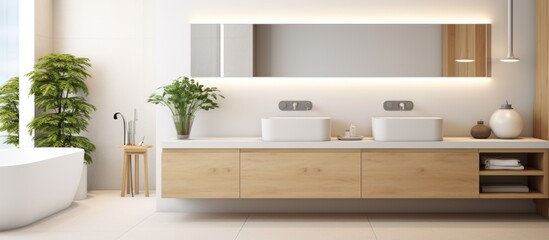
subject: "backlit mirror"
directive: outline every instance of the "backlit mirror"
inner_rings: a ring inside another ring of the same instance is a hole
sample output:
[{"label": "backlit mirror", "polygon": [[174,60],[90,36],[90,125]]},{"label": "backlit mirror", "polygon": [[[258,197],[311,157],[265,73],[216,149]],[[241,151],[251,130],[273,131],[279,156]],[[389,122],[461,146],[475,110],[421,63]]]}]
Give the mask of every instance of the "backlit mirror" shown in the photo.
[{"label": "backlit mirror", "polygon": [[444,77],[487,77],[491,76],[490,59],[490,25],[485,24],[302,24],[191,24],[191,77]]}]

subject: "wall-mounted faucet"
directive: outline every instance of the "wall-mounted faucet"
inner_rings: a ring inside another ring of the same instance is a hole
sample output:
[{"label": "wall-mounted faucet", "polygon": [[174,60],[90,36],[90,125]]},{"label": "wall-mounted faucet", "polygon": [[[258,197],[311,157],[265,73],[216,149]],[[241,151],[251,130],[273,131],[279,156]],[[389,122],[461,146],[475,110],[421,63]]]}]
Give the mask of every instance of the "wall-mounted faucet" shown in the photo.
[{"label": "wall-mounted faucet", "polygon": [[413,102],[412,101],[404,100],[391,100],[389,101],[385,101],[383,105],[383,106],[386,111],[409,111],[413,110],[414,106]]},{"label": "wall-mounted faucet", "polygon": [[313,106],[311,101],[302,101],[288,100],[284,100],[279,102],[279,109],[282,111],[308,111],[312,109],[312,105]]},{"label": "wall-mounted faucet", "polygon": [[405,104],[402,102],[400,102],[399,105],[399,109],[400,111],[404,111],[405,109]]}]

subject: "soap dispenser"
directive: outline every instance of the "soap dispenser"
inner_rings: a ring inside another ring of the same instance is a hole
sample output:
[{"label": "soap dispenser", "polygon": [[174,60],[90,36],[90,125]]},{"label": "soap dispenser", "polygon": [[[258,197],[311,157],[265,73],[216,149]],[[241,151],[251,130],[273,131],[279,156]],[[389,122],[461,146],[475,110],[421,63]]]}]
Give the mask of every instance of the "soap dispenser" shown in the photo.
[{"label": "soap dispenser", "polygon": [[518,112],[513,109],[511,104],[506,101],[506,103],[501,105],[500,109],[499,109],[493,113],[489,121],[490,126],[493,132],[498,138],[509,139],[518,137],[522,131],[523,127],[523,121],[521,116]]}]

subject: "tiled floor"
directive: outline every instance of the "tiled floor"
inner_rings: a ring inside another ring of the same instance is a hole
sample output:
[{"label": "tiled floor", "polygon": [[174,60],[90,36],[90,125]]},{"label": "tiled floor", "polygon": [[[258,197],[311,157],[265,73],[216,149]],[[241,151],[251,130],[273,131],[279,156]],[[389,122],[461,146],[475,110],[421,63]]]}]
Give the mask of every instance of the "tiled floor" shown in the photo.
[{"label": "tiled floor", "polygon": [[120,198],[117,191],[99,191],[90,193],[88,199],[76,202],[70,208],[25,227],[10,231],[0,232],[0,239],[50,239],[55,240],[102,239],[130,239],[134,240],[145,239],[160,240],[167,239],[212,240],[295,240],[323,240],[327,239],[346,240],[360,239],[365,240],[375,239],[386,240],[427,240],[431,239],[460,240],[505,240],[510,239],[549,240],[549,221],[533,214],[198,214],[176,213],[155,213],[155,197],[145,198],[141,195],[135,198]]}]

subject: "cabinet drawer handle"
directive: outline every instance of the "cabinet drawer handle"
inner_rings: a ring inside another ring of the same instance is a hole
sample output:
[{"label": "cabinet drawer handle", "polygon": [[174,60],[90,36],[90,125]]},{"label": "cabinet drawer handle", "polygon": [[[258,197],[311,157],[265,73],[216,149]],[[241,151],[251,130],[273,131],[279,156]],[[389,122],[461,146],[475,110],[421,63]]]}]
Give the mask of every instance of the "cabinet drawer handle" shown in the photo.
[{"label": "cabinet drawer handle", "polygon": [[230,173],[232,171],[231,168],[211,168],[210,167],[209,172],[214,173],[223,172]]},{"label": "cabinet drawer handle", "polygon": [[300,170],[299,168],[300,172],[305,173],[320,173],[321,171],[321,169],[319,168],[300,168]]}]

